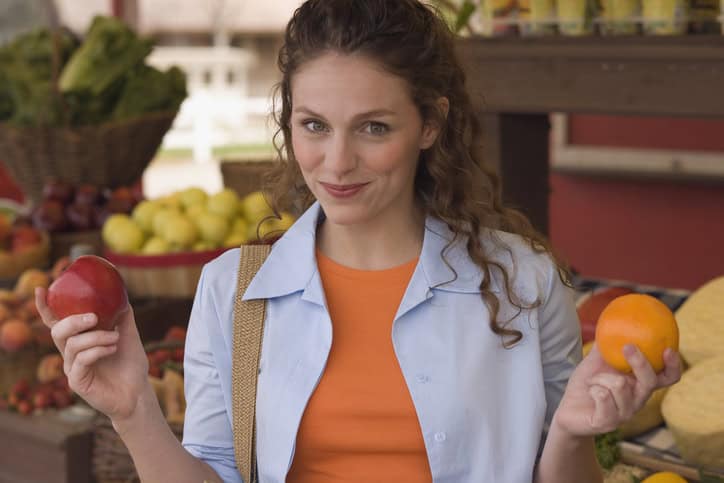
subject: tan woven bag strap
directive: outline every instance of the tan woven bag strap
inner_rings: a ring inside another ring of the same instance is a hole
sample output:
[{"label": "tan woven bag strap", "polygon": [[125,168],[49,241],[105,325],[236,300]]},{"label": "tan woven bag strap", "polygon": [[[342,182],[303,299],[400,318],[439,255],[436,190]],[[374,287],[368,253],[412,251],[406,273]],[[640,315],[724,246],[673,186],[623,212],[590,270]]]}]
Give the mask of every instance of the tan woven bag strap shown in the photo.
[{"label": "tan woven bag strap", "polygon": [[256,468],[256,436],[255,413],[258,370],[262,341],[265,305],[265,300],[256,300],[242,301],[242,297],[253,278],[270,252],[270,245],[242,245],[240,255],[237,288],[234,305],[232,364],[232,413],[235,456],[238,469],[245,483],[256,483],[258,479]]}]

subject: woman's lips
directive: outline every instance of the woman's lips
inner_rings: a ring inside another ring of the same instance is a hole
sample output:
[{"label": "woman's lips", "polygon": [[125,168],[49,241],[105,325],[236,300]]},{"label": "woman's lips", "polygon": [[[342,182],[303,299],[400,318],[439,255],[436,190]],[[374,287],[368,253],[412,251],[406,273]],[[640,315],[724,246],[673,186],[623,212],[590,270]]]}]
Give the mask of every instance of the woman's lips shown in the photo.
[{"label": "woman's lips", "polygon": [[342,185],[332,184],[321,182],[320,183],[325,189],[329,194],[336,198],[349,198],[355,195],[361,191],[368,183],[363,183]]}]

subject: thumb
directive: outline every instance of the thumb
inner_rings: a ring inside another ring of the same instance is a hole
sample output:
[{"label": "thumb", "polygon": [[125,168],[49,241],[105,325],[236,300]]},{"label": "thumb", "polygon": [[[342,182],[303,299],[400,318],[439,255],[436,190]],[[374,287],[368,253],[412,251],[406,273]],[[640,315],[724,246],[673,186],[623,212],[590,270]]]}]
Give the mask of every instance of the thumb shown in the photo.
[{"label": "thumb", "polygon": [[131,336],[139,337],[138,330],[136,326],[135,317],[133,310],[129,303],[124,310],[118,315],[118,322],[116,327],[118,331],[121,338],[125,338]]}]

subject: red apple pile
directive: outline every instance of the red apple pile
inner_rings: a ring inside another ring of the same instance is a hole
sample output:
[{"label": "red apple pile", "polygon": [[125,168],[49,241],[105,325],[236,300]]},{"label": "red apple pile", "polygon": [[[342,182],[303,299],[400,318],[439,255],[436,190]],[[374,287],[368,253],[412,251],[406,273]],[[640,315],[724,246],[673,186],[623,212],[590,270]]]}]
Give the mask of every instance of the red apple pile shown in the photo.
[{"label": "red apple pile", "polygon": [[0,252],[4,252],[12,254],[19,254],[38,246],[42,241],[42,236],[40,231],[34,227],[19,223],[11,223],[6,215],[0,215]]},{"label": "red apple pile", "polygon": [[74,392],[69,388],[66,376],[62,375],[52,380],[44,382],[32,383],[25,379],[18,380],[11,388],[7,395],[0,396],[0,410],[7,410],[14,411],[27,416],[35,411],[40,411],[52,408],[62,409],[73,404],[74,398]]},{"label": "red apple pile", "polygon": [[146,352],[149,364],[149,375],[161,379],[168,368],[179,372],[183,371],[182,365],[184,357],[184,346],[186,335],[186,329],[179,326],[174,326],[169,328],[162,340],[158,342],[146,345]]},{"label": "red apple pile", "polygon": [[47,304],[57,318],[63,318],[74,314],[91,313],[97,314],[98,322],[94,329],[111,330],[119,323],[119,317],[128,307],[128,297],[122,277],[113,265],[105,259],[94,255],[87,255],[76,258],[49,287],[47,295]]},{"label": "red apple pile", "polygon": [[32,225],[39,229],[53,233],[91,230],[100,228],[108,217],[116,213],[130,214],[137,203],[144,199],[139,187],[120,187],[114,190],[108,189],[102,189],[97,186],[89,184],[74,186],[61,180],[53,179],[47,181],[44,185],[42,193],[42,200],[34,210],[31,216]]}]

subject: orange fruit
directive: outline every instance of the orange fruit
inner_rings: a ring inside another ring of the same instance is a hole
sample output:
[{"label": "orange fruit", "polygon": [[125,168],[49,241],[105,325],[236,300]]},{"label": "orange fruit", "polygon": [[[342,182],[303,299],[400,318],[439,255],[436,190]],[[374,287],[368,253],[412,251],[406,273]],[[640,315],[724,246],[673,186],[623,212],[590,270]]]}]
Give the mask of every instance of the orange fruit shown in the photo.
[{"label": "orange fruit", "polygon": [[631,372],[632,370],[623,353],[623,347],[629,343],[638,347],[657,373],[664,369],[663,353],[667,347],[678,351],[679,333],[677,323],[671,310],[663,303],[652,296],[641,294],[627,294],[612,300],[604,309],[597,322],[595,339],[602,357],[610,366],[622,372]]},{"label": "orange fruit", "polygon": [[658,472],[647,477],[642,483],[687,483],[687,480],[675,473],[671,472]]}]

